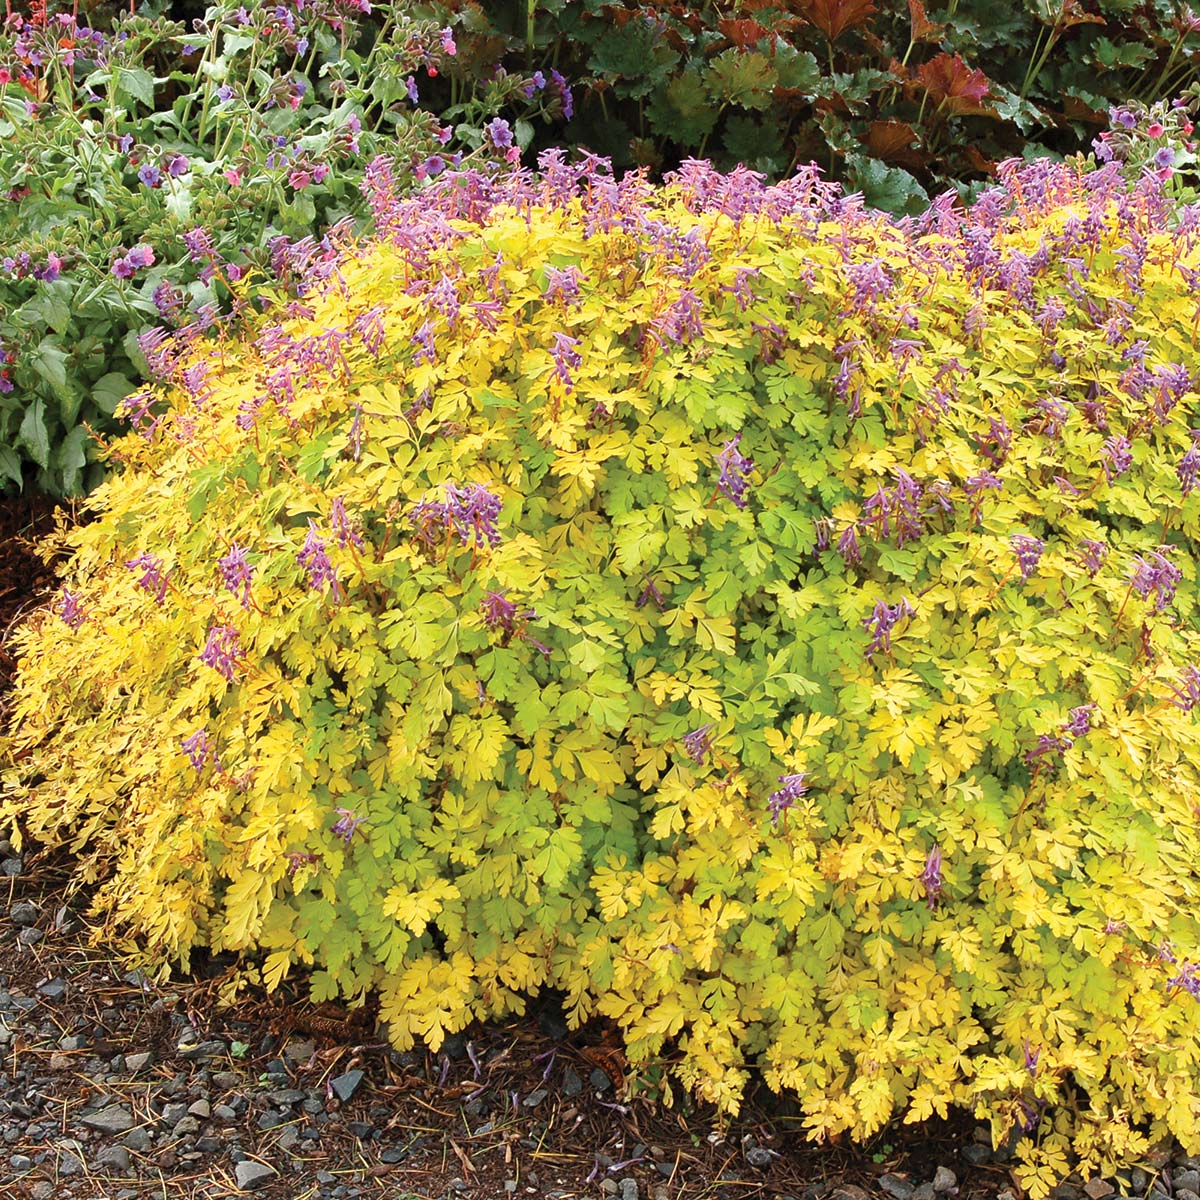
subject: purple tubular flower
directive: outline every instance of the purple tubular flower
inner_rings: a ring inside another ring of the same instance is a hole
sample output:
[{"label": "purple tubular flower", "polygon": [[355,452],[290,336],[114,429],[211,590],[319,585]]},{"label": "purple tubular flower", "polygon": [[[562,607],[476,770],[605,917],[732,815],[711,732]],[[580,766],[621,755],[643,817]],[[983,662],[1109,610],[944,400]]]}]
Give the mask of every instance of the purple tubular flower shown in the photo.
[{"label": "purple tubular flower", "polygon": [[1154,613],[1162,612],[1172,601],[1178,584],[1182,578],[1182,571],[1164,555],[1170,551],[1170,547],[1160,547],[1159,551],[1152,551],[1148,559],[1140,557],[1135,561],[1135,570],[1130,582],[1134,590],[1144,598],[1154,595]]},{"label": "purple tubular flower", "polygon": [[501,499],[481,484],[468,484],[461,487],[449,483],[445,487],[445,501],[422,500],[412,511],[412,518],[417,526],[418,534],[427,545],[434,546],[438,540],[433,531],[439,529],[452,529],[465,546],[472,543],[477,548],[484,545],[493,546],[499,544],[501,536],[496,525],[502,506]]},{"label": "purple tubular flower", "polygon": [[1024,535],[1014,535],[1010,540],[1010,545],[1015,556],[1022,575],[1022,579],[1027,581],[1037,572],[1040,561],[1045,549],[1044,542],[1039,539]]},{"label": "purple tubular flower", "polygon": [[561,381],[568,393],[573,390],[573,377],[571,372],[582,364],[582,357],[576,352],[581,341],[560,332],[553,333],[554,346],[551,353],[555,363],[554,375]]},{"label": "purple tubular flower", "polygon": [[57,609],[58,615],[71,629],[76,630],[81,626],[85,619],[85,615],[79,604],[77,596],[64,587],[61,594],[61,598]]},{"label": "purple tubular flower", "polygon": [[1091,714],[1098,707],[1094,702],[1070,710],[1067,721],[1062,727],[1065,735],[1075,739],[1085,736],[1091,729]]},{"label": "purple tubular flower", "polygon": [[1034,765],[1044,758],[1058,755],[1071,748],[1074,739],[1067,735],[1041,734],[1038,738],[1036,746],[1025,754],[1024,759],[1027,765]]},{"label": "purple tubular flower", "polygon": [[239,600],[243,608],[250,609],[250,590],[253,568],[246,559],[246,550],[235,543],[224,557],[218,559],[217,564],[224,585],[228,590],[236,595],[241,591]]},{"label": "purple tubular flower", "polygon": [[339,806],[336,810],[340,818],[331,826],[331,832],[342,839],[345,844],[349,845],[358,827],[364,823],[365,818],[360,818],[351,810]]},{"label": "purple tubular flower", "polygon": [[768,796],[768,807],[772,820],[772,825],[776,827],[783,813],[794,806],[795,801],[805,795],[808,789],[805,783],[805,772],[780,776],[779,781],[784,786]]},{"label": "purple tubular flower", "polygon": [[1102,567],[1107,551],[1106,545],[1102,542],[1090,539],[1083,539],[1078,545],[1079,559],[1090,577],[1094,577]]},{"label": "purple tubular flower", "polygon": [[867,632],[872,633],[872,639],[865,651],[865,656],[869,657],[880,649],[890,652],[892,632],[901,619],[915,617],[915,609],[908,598],[903,598],[897,605],[889,606],[883,600],[877,602],[871,615],[863,620],[863,625]]},{"label": "purple tubular flower", "polygon": [[238,631],[231,626],[217,625],[210,628],[207,635],[205,646],[199,656],[199,661],[214,669],[230,682],[234,680],[234,670],[237,658],[241,652],[240,641]]},{"label": "purple tubular flower", "polygon": [[165,597],[168,586],[167,575],[163,572],[161,560],[152,554],[143,553],[133,559],[126,561],[125,566],[131,570],[142,570],[142,574],[136,584],[143,589],[154,594],[156,604],[161,605]]},{"label": "purple tubular flower", "polygon": [[698,765],[703,765],[711,748],[713,740],[710,733],[714,727],[712,724],[706,724],[682,737],[684,748],[689,757]]},{"label": "purple tubular flower", "polygon": [[308,571],[311,590],[320,590],[329,585],[335,602],[341,598],[341,589],[334,569],[328,557],[324,540],[319,536],[316,521],[310,518],[306,537],[303,547],[297,555],[297,562]]},{"label": "purple tubular flower", "polygon": [[494,590],[485,593],[480,607],[484,617],[485,624],[489,630],[499,629],[508,635],[514,631],[518,613],[517,605],[506,598],[503,590]]},{"label": "purple tubular flower", "polygon": [[846,564],[852,566],[862,562],[861,553],[858,543],[855,523],[851,524],[841,535],[837,543],[837,551],[842,557]]},{"label": "purple tubular flower", "polygon": [[741,455],[738,450],[741,434],[737,433],[731,440],[724,443],[724,449],[715,457],[720,470],[720,474],[717,486],[719,491],[732,501],[736,507],[743,509],[747,507],[746,494],[749,489],[748,473],[754,469],[753,460]]},{"label": "purple tubular flower", "polygon": [[580,282],[585,279],[577,266],[570,266],[560,269],[550,266],[545,267],[546,285],[544,296],[547,301],[554,300],[565,306],[577,305],[580,300]]},{"label": "purple tubular flower", "polygon": [[1184,670],[1180,678],[1178,687],[1171,686],[1176,698],[1170,702],[1184,712],[1191,712],[1200,702],[1200,669],[1193,665],[1188,665]]},{"label": "purple tubular flower", "polygon": [[1200,1001],[1200,963],[1185,962],[1181,967],[1178,974],[1167,981],[1166,987],[1168,992],[1178,989],[1184,991],[1195,999]]},{"label": "purple tubular flower", "polygon": [[[1200,440],[1194,440],[1192,444],[1177,466],[1177,473],[1182,489],[1182,495],[1186,498],[1195,489],[1200,473]],[[1195,431],[1192,432],[1195,439]]]},{"label": "purple tubular flower", "polygon": [[348,544],[352,544],[358,549],[363,549],[363,540],[351,525],[342,498],[337,496],[332,503],[330,520],[332,531],[339,546],[345,548]]},{"label": "purple tubular flower", "polygon": [[938,907],[943,886],[942,865],[942,855],[939,847],[935,845],[928,855],[920,879],[925,891],[927,907],[932,911]]},{"label": "purple tubular flower", "polygon": [[201,728],[181,742],[181,747],[187,755],[194,769],[198,774],[202,772],[206,762],[211,761],[214,767],[219,769],[220,765],[215,749],[215,745],[209,737],[205,729]]},{"label": "purple tubular flower", "polygon": [[1106,440],[1103,444],[1102,451],[1106,460],[1103,466],[1107,482],[1111,483],[1113,479],[1120,476],[1132,466],[1131,442],[1122,435],[1114,435]]}]

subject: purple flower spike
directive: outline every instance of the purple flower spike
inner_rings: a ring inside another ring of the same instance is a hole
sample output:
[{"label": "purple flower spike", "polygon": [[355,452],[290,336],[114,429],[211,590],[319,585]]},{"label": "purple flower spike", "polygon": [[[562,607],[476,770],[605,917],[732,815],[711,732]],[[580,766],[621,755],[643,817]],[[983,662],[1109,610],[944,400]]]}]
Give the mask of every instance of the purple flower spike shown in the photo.
[{"label": "purple flower spike", "polygon": [[124,564],[131,570],[142,570],[142,574],[136,584],[143,589],[154,594],[156,603],[161,605],[165,597],[168,586],[167,575],[163,572],[161,560],[152,554],[144,553]]},{"label": "purple flower spike", "polygon": [[768,796],[768,810],[771,815],[773,826],[777,826],[783,813],[794,806],[794,802],[806,794],[808,789],[805,783],[805,773],[801,773],[779,776],[779,782],[785,785]]},{"label": "purple flower spike", "polygon": [[863,621],[864,628],[872,635],[872,640],[864,653],[868,657],[880,650],[890,652],[892,632],[901,619],[915,617],[915,609],[909,599],[904,598],[897,604],[891,607],[881,600],[876,604],[872,614]]},{"label": "purple flower spike", "polygon": [[332,531],[339,546],[343,548],[350,544],[361,550],[364,544],[361,537],[352,526],[347,515],[342,498],[338,497],[333,500],[330,519]]},{"label": "purple flower spike", "polygon": [[1085,538],[1079,542],[1079,559],[1090,577],[1094,578],[1101,568],[1107,553],[1107,546],[1102,542]]},{"label": "purple flower spike", "polygon": [[205,646],[198,658],[201,662],[217,671],[228,681],[233,682],[236,661],[241,652],[238,630],[231,626],[218,625],[210,628],[208,632]]},{"label": "purple flower spike", "polygon": [[1091,714],[1098,708],[1094,702],[1070,710],[1068,720],[1063,727],[1064,733],[1074,739],[1084,736],[1091,731]]},{"label": "purple flower spike", "polygon": [[1022,575],[1022,579],[1027,581],[1037,572],[1040,561],[1045,549],[1044,543],[1039,539],[1023,535],[1014,535],[1009,541]]},{"label": "purple flower spike", "polygon": [[1176,696],[1171,703],[1185,712],[1191,712],[1200,702],[1200,670],[1194,665],[1189,665],[1184,670],[1180,678],[1178,687],[1171,687]]},{"label": "purple flower spike", "polygon": [[707,724],[691,732],[683,737],[684,748],[689,757],[698,765],[703,765],[711,748],[713,740],[710,735],[713,728],[713,724]]},{"label": "purple flower spike", "polygon": [[1170,551],[1170,547],[1161,547],[1158,551],[1151,552],[1148,558],[1139,557],[1135,562],[1135,568],[1131,583],[1132,587],[1142,597],[1154,596],[1154,613],[1162,612],[1172,601],[1178,584],[1182,578],[1182,571],[1164,555]]},{"label": "purple flower spike", "polygon": [[1103,465],[1106,479],[1109,483],[1132,467],[1133,460],[1131,450],[1131,444],[1127,438],[1119,435],[1114,435],[1105,441],[1102,448],[1102,452],[1106,460]]},{"label": "purple flower spike", "polygon": [[218,559],[217,564],[224,586],[236,596],[240,590],[239,600],[243,608],[250,609],[250,590],[253,568],[246,559],[246,550],[235,543],[226,556]]},{"label": "purple flower spike", "polygon": [[460,488],[449,483],[445,487],[445,501],[422,500],[412,511],[411,515],[421,539],[432,548],[439,541],[438,530],[452,529],[465,546],[474,542],[475,548],[499,544],[501,536],[496,525],[502,506],[501,499],[481,484],[467,484]]},{"label": "purple flower spike", "polygon": [[1192,445],[1180,461],[1177,467],[1177,473],[1182,489],[1182,493],[1185,498],[1195,489],[1200,473],[1200,440],[1195,440],[1195,431]]},{"label": "purple flower spike", "polygon": [[943,887],[942,864],[942,855],[939,847],[935,845],[928,855],[920,880],[924,888],[928,908],[932,911],[938,907]]},{"label": "purple flower spike", "polygon": [[861,563],[861,554],[857,539],[856,526],[852,524],[840,536],[837,545],[837,550],[847,565],[852,566]]},{"label": "purple flower spike", "polygon": [[554,345],[551,353],[555,363],[554,375],[561,381],[568,393],[574,389],[572,371],[581,365],[582,358],[577,351],[580,340],[556,331],[553,335]]},{"label": "purple flower spike", "polygon": [[64,587],[62,591],[60,602],[57,609],[58,615],[71,629],[76,630],[81,626],[85,619],[85,615],[78,602],[78,597]]},{"label": "purple flower spike", "polygon": [[188,738],[183,740],[181,745],[197,774],[202,772],[206,763],[211,761],[215,769],[219,769],[220,765],[215,749],[215,745],[209,737],[206,730],[202,728],[194,733]]},{"label": "purple flower spike", "polygon": [[740,509],[747,508],[747,503],[745,497],[750,485],[746,476],[754,467],[753,460],[741,455],[738,449],[741,433],[726,442],[722,451],[716,457],[716,461],[721,470],[717,488]]},{"label": "purple flower spike", "polygon": [[1185,962],[1177,975],[1167,981],[1166,987],[1168,992],[1178,989],[1184,991],[1195,999],[1200,1001],[1200,963]]},{"label": "purple flower spike", "polygon": [[349,845],[358,827],[364,822],[365,818],[358,818],[352,810],[340,807],[336,809],[340,817],[331,828],[331,832],[342,839],[345,844]]},{"label": "purple flower spike", "polygon": [[328,557],[324,540],[318,534],[316,522],[310,518],[308,525],[308,530],[304,544],[297,556],[297,562],[308,571],[311,589],[320,591],[328,584],[335,602],[341,598],[341,589],[334,569]]}]

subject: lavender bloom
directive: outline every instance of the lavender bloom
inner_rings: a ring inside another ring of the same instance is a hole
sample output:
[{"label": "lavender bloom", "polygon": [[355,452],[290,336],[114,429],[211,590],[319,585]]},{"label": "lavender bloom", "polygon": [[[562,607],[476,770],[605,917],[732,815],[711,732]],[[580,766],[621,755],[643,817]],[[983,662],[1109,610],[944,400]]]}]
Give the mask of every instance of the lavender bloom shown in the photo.
[{"label": "lavender bloom", "polygon": [[227,555],[217,560],[217,564],[224,586],[236,595],[241,588],[239,600],[243,608],[249,609],[251,604],[250,597],[250,588],[253,568],[246,559],[246,550],[234,543]]},{"label": "lavender bloom", "polygon": [[210,628],[208,632],[205,646],[199,656],[199,661],[212,668],[232,683],[237,658],[241,651],[238,631],[231,626],[218,625]]},{"label": "lavender bloom", "polygon": [[1166,557],[1164,551],[1169,552],[1170,547],[1161,547],[1159,551],[1150,552],[1149,561],[1141,556],[1135,562],[1135,570],[1131,580],[1132,588],[1145,598],[1153,594],[1155,599],[1154,612],[1162,612],[1171,602],[1182,576],[1182,571]]},{"label": "lavender bloom", "polygon": [[1038,737],[1035,747],[1025,754],[1024,759],[1027,765],[1035,765],[1043,758],[1057,755],[1071,748],[1074,740],[1068,735],[1059,736],[1051,734],[1043,734]]},{"label": "lavender bloom", "polygon": [[876,301],[887,296],[894,285],[894,281],[879,259],[874,259],[864,263],[854,263],[846,266],[846,272],[853,289],[852,306],[855,311],[860,311],[869,303],[873,306]]},{"label": "lavender bloom", "polygon": [[202,728],[180,743],[182,748],[187,755],[193,767],[198,774],[202,772],[207,761],[211,761],[216,769],[220,768],[218,757],[215,751],[215,745],[208,736],[206,730]]},{"label": "lavender bloom", "polygon": [[980,453],[994,468],[1003,464],[1012,445],[1012,433],[1003,418],[993,418],[990,422],[988,433],[978,439]]},{"label": "lavender bloom", "polygon": [[932,911],[937,908],[943,887],[942,864],[942,856],[939,847],[935,845],[928,856],[920,879],[925,891],[927,907]]},{"label": "lavender bloom", "polygon": [[1177,473],[1182,489],[1182,495],[1186,498],[1195,489],[1200,472],[1200,440],[1193,440],[1192,445],[1180,461],[1177,467]]},{"label": "lavender bloom", "polygon": [[488,591],[480,604],[486,627],[491,630],[500,629],[507,634],[514,632],[517,615],[517,605],[506,599],[504,591]]},{"label": "lavender bloom", "polygon": [[660,612],[666,607],[664,600],[659,590],[656,586],[653,580],[649,580],[635,603],[635,608],[642,608],[652,600]]},{"label": "lavender bloom", "polygon": [[1032,1048],[1027,1037],[1024,1041],[1024,1066],[1027,1072],[1032,1076],[1036,1076],[1038,1072],[1038,1066],[1041,1052],[1041,1048],[1035,1049]]},{"label": "lavender bloom", "polygon": [[332,531],[340,547],[345,548],[348,544],[352,544],[359,549],[363,549],[363,540],[351,525],[342,498],[337,496],[332,503],[330,522]]},{"label": "lavender bloom", "polygon": [[321,590],[327,583],[330,587],[334,600],[340,600],[341,590],[334,569],[327,555],[325,541],[319,537],[315,520],[309,518],[307,535],[301,551],[297,555],[297,561],[309,574],[311,590]]},{"label": "lavender bloom", "polygon": [[345,844],[349,845],[358,827],[364,823],[365,818],[358,818],[353,811],[339,806],[336,810],[340,818],[331,826],[331,832],[342,839]]},{"label": "lavender bloom", "polygon": [[573,377],[571,372],[582,364],[582,357],[576,352],[581,341],[560,332],[553,333],[554,346],[551,352],[555,365],[554,374],[563,384],[568,393],[573,390]]},{"label": "lavender bloom", "polygon": [[837,544],[837,550],[847,565],[852,566],[861,563],[861,554],[856,533],[856,527],[853,523],[843,533],[840,537]]},{"label": "lavender bloom", "polygon": [[1168,993],[1178,988],[1200,1002],[1200,963],[1185,962],[1181,967],[1179,973],[1167,982],[1166,986]]},{"label": "lavender bloom", "polygon": [[152,189],[159,187],[161,183],[161,172],[159,168],[151,164],[144,164],[139,169],[137,173],[139,181],[145,186]]},{"label": "lavender bloom", "polygon": [[1180,708],[1184,712],[1191,712],[1200,702],[1200,670],[1194,665],[1188,665],[1184,670],[1179,681],[1180,687],[1171,686],[1176,698],[1170,702],[1176,707]]},{"label": "lavender bloom", "polygon": [[1080,540],[1078,548],[1080,561],[1090,577],[1094,578],[1102,566],[1107,553],[1107,548],[1105,544],[1099,541],[1088,539]]},{"label": "lavender bloom", "polygon": [[85,615],[78,602],[78,597],[64,587],[62,591],[60,602],[57,609],[59,616],[71,629],[76,630],[81,626],[85,619]]},{"label": "lavender bloom", "polygon": [[1086,735],[1091,729],[1091,714],[1098,707],[1094,702],[1070,710],[1067,721],[1062,728],[1065,735],[1075,739]]},{"label": "lavender bloom", "polygon": [[804,781],[805,773],[801,773],[779,776],[779,782],[785,785],[768,796],[768,807],[772,820],[772,824],[777,827],[783,813],[794,806],[795,801],[805,795],[808,789]]},{"label": "lavender bloom", "polygon": [[1114,435],[1106,440],[1103,445],[1102,451],[1107,461],[1103,465],[1106,479],[1109,483],[1129,469],[1133,462],[1130,441],[1122,435]]},{"label": "lavender bloom", "polygon": [[1080,489],[1074,485],[1071,481],[1060,475],[1054,475],[1053,480],[1062,495],[1078,496],[1082,494]]},{"label": "lavender bloom", "polygon": [[877,602],[871,615],[863,620],[864,630],[872,634],[872,640],[864,652],[867,658],[879,650],[891,652],[891,637],[893,629],[902,619],[915,617],[915,609],[908,598],[903,598],[897,605],[889,606],[882,600]]},{"label": "lavender bloom", "polygon": [[483,127],[489,142],[496,149],[507,149],[513,145],[513,132],[507,121],[501,118],[497,117]]},{"label": "lavender bloom", "polygon": [[716,457],[716,461],[721,470],[717,486],[719,491],[732,501],[736,507],[743,509],[748,506],[745,497],[750,485],[746,476],[754,467],[753,460],[741,455],[737,448],[742,434],[738,433],[734,438],[726,442],[722,451]]},{"label": "lavender bloom", "polygon": [[710,734],[714,726],[710,724],[702,726],[683,737],[684,748],[689,757],[698,765],[703,765],[713,742]]},{"label": "lavender bloom", "polygon": [[1010,540],[1010,545],[1016,557],[1022,575],[1022,579],[1027,581],[1037,572],[1040,560],[1045,548],[1044,542],[1039,539],[1023,535],[1014,535]]},{"label": "lavender bloom", "polygon": [[422,539],[429,547],[436,544],[435,529],[453,529],[464,545],[474,543],[475,547],[499,544],[501,537],[495,523],[502,508],[501,499],[481,484],[469,484],[459,488],[452,484],[446,484],[446,501],[422,500],[412,511],[411,515]]},{"label": "lavender bloom", "polygon": [[703,326],[700,317],[703,306],[699,296],[691,288],[683,288],[680,293],[678,299],[667,309],[660,322],[659,326],[664,336],[675,344],[688,343],[703,335]]},{"label": "lavender bloom", "polygon": [[436,351],[434,343],[434,332],[432,322],[426,321],[420,327],[413,336],[412,340],[419,348],[413,355],[412,361],[415,366],[420,362],[426,362],[432,365],[436,363]]},{"label": "lavender bloom", "polygon": [[993,490],[1000,491],[1003,487],[1003,482],[990,471],[981,471],[975,475],[967,477],[964,481],[964,489],[968,497],[974,498],[986,490]]},{"label": "lavender bloom", "polygon": [[581,275],[578,266],[570,266],[560,269],[549,266],[545,267],[546,283],[544,298],[548,301],[554,300],[566,307],[578,304],[580,300],[580,282],[588,277]]},{"label": "lavender bloom", "polygon": [[133,559],[126,561],[125,566],[131,570],[141,569],[143,573],[137,582],[138,586],[149,592],[154,593],[156,604],[161,605],[165,597],[168,586],[167,575],[163,572],[161,560],[152,554],[143,553]]}]

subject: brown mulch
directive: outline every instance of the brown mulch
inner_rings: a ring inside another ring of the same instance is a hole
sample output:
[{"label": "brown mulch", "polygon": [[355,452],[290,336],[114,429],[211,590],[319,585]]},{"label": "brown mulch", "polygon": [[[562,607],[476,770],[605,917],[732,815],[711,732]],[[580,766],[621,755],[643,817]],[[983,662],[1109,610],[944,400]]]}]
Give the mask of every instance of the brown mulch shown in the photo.
[{"label": "brown mulch", "polygon": [[[341,1195],[498,1200],[508,1197],[622,1199],[617,1181],[636,1181],[639,1200],[692,1200],[782,1197],[855,1200],[881,1195],[877,1181],[887,1171],[924,1184],[941,1164],[955,1171],[962,1200],[990,1197],[1013,1184],[1003,1165],[973,1166],[961,1155],[976,1133],[969,1117],[885,1130],[867,1145],[816,1146],[805,1140],[797,1109],[762,1089],[753,1092],[740,1118],[723,1128],[712,1111],[684,1100],[672,1108],[627,1094],[611,1028],[597,1024],[569,1033],[553,998],[536,1000],[525,1018],[476,1028],[441,1049],[398,1053],[379,1041],[372,1018],[329,1007],[317,1010],[295,994],[252,995],[223,1010],[214,1001],[229,965],[221,961],[198,964],[192,977],[152,986],[91,940],[65,857],[33,851],[14,877],[0,879],[0,989],[37,1001],[0,1055],[0,1100],[24,1096],[36,1117],[73,1136],[83,1172],[60,1178],[48,1141],[26,1144],[25,1127],[0,1114],[0,1196],[213,1198],[237,1193],[230,1150],[280,1166],[281,1175],[254,1194],[273,1199]],[[79,1132],[77,1116],[99,1096],[115,1095],[149,1126],[157,1120],[163,1095],[238,1099],[244,1114],[235,1122],[205,1124],[207,1150],[164,1132],[121,1180],[95,1168],[88,1131]],[[0,634],[56,587],[54,572],[33,554],[33,539],[53,529],[53,505],[35,496],[0,502]],[[283,1125],[262,1129],[256,1119],[269,1107],[265,1095],[282,1082],[321,1100],[320,1127],[296,1145],[282,1146]],[[6,914],[22,899],[36,904],[46,936],[33,945],[22,944]],[[179,1037],[191,1030],[228,1048],[214,1061],[184,1056]],[[5,1174],[10,1155],[40,1150],[45,1160],[20,1177]],[[353,1069],[365,1072],[362,1084],[344,1104],[331,1083]],[[125,1069],[124,1056],[150,1050],[154,1065],[140,1072]],[[13,663],[0,645],[0,692],[9,684]],[[52,997],[41,993],[48,980],[66,983]]]}]

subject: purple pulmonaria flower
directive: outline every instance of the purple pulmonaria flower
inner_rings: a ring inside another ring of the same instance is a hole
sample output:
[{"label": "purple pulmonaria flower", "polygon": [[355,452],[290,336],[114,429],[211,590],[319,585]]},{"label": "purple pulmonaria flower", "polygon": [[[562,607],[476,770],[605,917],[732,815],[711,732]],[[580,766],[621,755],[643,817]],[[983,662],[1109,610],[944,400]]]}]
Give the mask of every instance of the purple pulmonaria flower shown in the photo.
[{"label": "purple pulmonaria flower", "polygon": [[156,166],[147,163],[142,165],[139,169],[137,173],[139,181],[145,186],[152,189],[158,188],[161,184],[162,176],[160,169]]},{"label": "purple pulmonaria flower", "polygon": [[339,806],[336,810],[340,818],[331,826],[331,832],[342,839],[345,844],[349,845],[358,827],[365,822],[365,818],[360,818],[351,810]]},{"label": "purple pulmonaria flower", "polygon": [[345,548],[348,544],[352,544],[358,549],[363,549],[363,540],[350,523],[342,498],[337,496],[332,503],[330,521],[332,531],[340,547]]},{"label": "purple pulmonaria flower", "polygon": [[908,598],[904,598],[897,604],[891,607],[881,600],[877,602],[870,616],[864,619],[863,624],[865,630],[872,635],[872,639],[865,651],[865,656],[869,657],[879,650],[890,652],[892,632],[900,620],[915,617],[915,609]]},{"label": "purple pulmonaria flower", "polygon": [[233,89],[229,84],[224,84],[217,88],[217,96],[219,101],[224,102],[231,100],[235,94]]},{"label": "purple pulmonaria flower", "polygon": [[1132,466],[1131,442],[1122,435],[1114,435],[1106,440],[1103,444],[1102,451],[1106,460],[1103,467],[1107,481],[1111,483],[1113,479],[1121,475]]},{"label": "purple pulmonaria flower", "polygon": [[1178,584],[1183,576],[1181,570],[1165,556],[1171,547],[1160,547],[1159,551],[1152,551],[1147,558],[1139,557],[1135,562],[1135,568],[1130,585],[1143,597],[1154,596],[1154,613],[1162,612],[1172,601]]},{"label": "purple pulmonaria flower", "polygon": [[552,335],[554,343],[551,353],[555,363],[554,375],[561,381],[568,392],[573,391],[573,377],[571,372],[582,364],[582,357],[576,352],[581,341],[560,332],[556,332]]},{"label": "purple pulmonaria flower", "polygon": [[215,625],[209,629],[204,648],[199,656],[199,661],[212,668],[232,682],[237,658],[241,652],[239,633],[233,626]]},{"label": "purple pulmonaria flower", "polygon": [[215,745],[209,737],[205,729],[201,728],[181,743],[182,748],[188,757],[194,769],[198,774],[202,772],[206,763],[211,761],[215,769],[219,769],[220,765],[215,749]]},{"label": "purple pulmonaria flower", "polygon": [[174,154],[169,158],[167,169],[169,175],[174,178],[178,178],[185,174],[189,168],[189,160],[182,154]]},{"label": "purple pulmonaria flower", "polygon": [[925,891],[927,907],[932,911],[938,907],[943,887],[942,864],[942,855],[939,847],[935,845],[928,855],[920,879]]},{"label": "purple pulmonaria flower", "polygon": [[117,140],[118,147],[121,153],[128,155],[134,143],[134,139],[132,135],[127,133],[120,136]]},{"label": "purple pulmonaria flower", "polygon": [[862,562],[861,553],[858,543],[855,524],[851,524],[840,536],[837,545],[837,550],[847,565],[853,566]]},{"label": "purple pulmonaria flower", "polygon": [[724,443],[724,449],[715,457],[720,470],[720,474],[717,486],[719,491],[732,501],[736,507],[743,509],[747,507],[746,495],[750,485],[746,475],[755,468],[753,460],[741,455],[738,449],[742,433],[738,433],[730,440]]},{"label": "purple pulmonaria flower", "polygon": [[1090,577],[1094,578],[1102,566],[1107,553],[1107,546],[1102,542],[1090,539],[1083,539],[1078,543],[1079,559]]},{"label": "purple pulmonaria flower", "polygon": [[1158,169],[1163,169],[1173,167],[1175,160],[1175,152],[1170,146],[1163,146],[1156,151],[1152,160]]},{"label": "purple pulmonaria flower", "polygon": [[440,32],[440,42],[442,50],[447,56],[455,56],[457,51],[456,44],[453,37],[453,30],[449,27],[445,27]]},{"label": "purple pulmonaria flower", "polygon": [[1195,489],[1200,472],[1200,439],[1197,439],[1197,431],[1193,431],[1193,443],[1180,461],[1177,467],[1177,473],[1182,489],[1182,493],[1185,498]]},{"label": "purple pulmonaria flower", "polygon": [[228,590],[236,595],[241,591],[239,600],[243,608],[249,609],[251,604],[250,597],[250,590],[253,568],[246,559],[246,550],[235,543],[224,557],[217,560],[217,565],[224,585]]},{"label": "purple pulmonaria flower", "polygon": [[1184,991],[1200,1002],[1200,963],[1185,962],[1181,967],[1178,974],[1167,981],[1166,987],[1168,992],[1178,989]]},{"label": "purple pulmonaria flower", "polygon": [[1037,572],[1040,561],[1045,549],[1044,542],[1039,539],[1025,535],[1015,535],[1010,538],[1010,545],[1015,556],[1022,575],[1022,579],[1027,581]]},{"label": "purple pulmonaria flower", "polygon": [[410,102],[415,105],[419,102],[419,91],[414,77],[410,75],[405,79],[406,93]]},{"label": "purple pulmonaria flower", "polygon": [[777,826],[783,813],[794,806],[795,801],[805,795],[808,789],[805,783],[805,772],[780,776],[778,781],[785,786],[768,795],[768,810],[771,816],[773,826]]},{"label": "purple pulmonaria flower", "polygon": [[1129,130],[1136,128],[1137,123],[1137,119],[1134,113],[1124,108],[1114,107],[1109,109],[1109,117],[1112,125]]},{"label": "purple pulmonaria flower", "polygon": [[507,149],[513,145],[513,132],[507,121],[497,116],[483,128],[490,144],[496,149]]},{"label": "purple pulmonaria flower", "polygon": [[76,630],[81,626],[85,619],[85,615],[78,601],[79,597],[64,587],[61,594],[61,598],[57,610],[59,616],[71,629]]},{"label": "purple pulmonaria flower", "polygon": [[341,598],[341,589],[334,569],[328,557],[324,540],[319,536],[316,521],[310,518],[306,537],[303,547],[297,555],[297,562],[308,572],[311,590],[320,590],[329,585],[335,602]]},{"label": "purple pulmonaria flower", "polygon": [[711,724],[707,724],[685,735],[682,740],[686,754],[698,765],[703,765],[711,748],[713,741],[711,731],[715,727]]},{"label": "purple pulmonaria flower", "polygon": [[1172,686],[1175,697],[1171,703],[1185,712],[1191,712],[1200,702],[1200,670],[1194,665],[1187,665],[1181,674],[1178,687]]},{"label": "purple pulmonaria flower", "polygon": [[143,553],[131,560],[126,561],[125,566],[131,570],[141,570],[142,574],[136,584],[143,589],[154,594],[156,603],[161,605],[165,597],[168,586],[167,576],[162,569],[162,562],[157,556],[147,553]]}]

